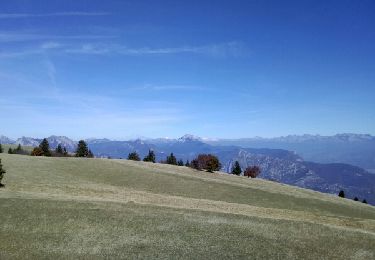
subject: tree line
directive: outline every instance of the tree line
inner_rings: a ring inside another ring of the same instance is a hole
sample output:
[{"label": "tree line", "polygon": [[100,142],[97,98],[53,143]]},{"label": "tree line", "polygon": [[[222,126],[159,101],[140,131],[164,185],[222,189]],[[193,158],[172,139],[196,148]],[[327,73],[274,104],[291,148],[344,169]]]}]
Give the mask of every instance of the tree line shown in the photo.
[{"label": "tree line", "polygon": [[80,140],[78,143],[77,148],[74,154],[74,155],[69,154],[66,148],[59,144],[58,145],[54,151],[50,149],[49,143],[47,139],[45,137],[37,148],[36,146],[31,153],[32,156],[37,156],[58,157],[73,157],[71,156],[79,157],[94,158],[94,154],[92,152],[88,147],[86,142],[84,140]]},{"label": "tree line", "polygon": [[[338,197],[345,198],[345,194],[344,190],[340,190],[339,194],[337,195],[340,196]],[[363,203],[367,204],[367,200],[365,198],[362,200],[362,204]],[[359,201],[358,197],[354,197],[353,200],[355,201]]]},{"label": "tree line", "polygon": [[[58,157],[79,157],[94,158],[94,154],[92,152],[88,147],[87,143],[83,139],[78,142],[77,148],[74,154],[70,154],[64,146],[63,148],[60,143],[53,151],[50,147],[48,140],[45,137],[38,146],[33,148],[31,152],[24,150],[20,144],[15,148],[8,148],[8,154],[18,154],[35,156]],[[0,153],[4,153],[4,149],[0,143]]]},{"label": "tree line", "polygon": [[[172,153],[167,156],[165,160],[160,161],[160,163],[173,165],[180,166],[184,166],[192,168],[198,170],[204,170],[210,172],[219,171],[221,168],[221,164],[217,156],[210,154],[200,154],[194,159],[191,162],[188,160],[184,163],[182,159],[177,159],[175,155]],[[251,166],[246,168],[244,172],[244,176],[250,177],[255,178],[262,172],[258,166]],[[149,150],[148,154],[143,158],[143,161],[155,163],[156,161],[155,154],[153,150]],[[231,174],[237,175],[241,175],[242,171],[238,161],[236,161],[232,169]],[[140,155],[136,151],[130,153],[126,159],[136,161],[141,161]]]}]

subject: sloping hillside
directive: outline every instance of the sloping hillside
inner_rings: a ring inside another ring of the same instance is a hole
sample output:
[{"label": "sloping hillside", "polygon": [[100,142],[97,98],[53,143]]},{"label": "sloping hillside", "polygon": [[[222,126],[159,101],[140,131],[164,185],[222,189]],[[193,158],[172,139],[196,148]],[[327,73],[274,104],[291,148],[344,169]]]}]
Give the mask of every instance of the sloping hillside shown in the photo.
[{"label": "sloping hillside", "polygon": [[16,155],[0,154],[4,166],[7,171],[4,181],[6,187],[0,190],[0,259],[19,258],[108,258],[198,258],[205,259],[224,258],[283,259],[287,258],[322,259],[372,259],[375,255],[375,207],[325,194],[258,179],[251,179],[223,174],[199,172],[183,167],[122,160],[32,157]]}]

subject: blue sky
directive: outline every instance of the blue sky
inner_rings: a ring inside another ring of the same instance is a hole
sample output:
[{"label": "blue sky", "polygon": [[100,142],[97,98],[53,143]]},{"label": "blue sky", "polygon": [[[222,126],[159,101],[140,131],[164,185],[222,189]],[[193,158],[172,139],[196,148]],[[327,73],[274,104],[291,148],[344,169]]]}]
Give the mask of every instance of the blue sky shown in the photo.
[{"label": "blue sky", "polygon": [[41,137],[57,134],[74,138],[101,137],[124,139],[142,136],[151,137],[178,137],[186,133],[207,137],[223,137],[228,138],[262,136],[267,137],[303,133],[327,135],[346,132],[375,134],[375,1],[369,1],[137,1],[23,1],[0,1],[0,133],[15,138],[23,135]]}]

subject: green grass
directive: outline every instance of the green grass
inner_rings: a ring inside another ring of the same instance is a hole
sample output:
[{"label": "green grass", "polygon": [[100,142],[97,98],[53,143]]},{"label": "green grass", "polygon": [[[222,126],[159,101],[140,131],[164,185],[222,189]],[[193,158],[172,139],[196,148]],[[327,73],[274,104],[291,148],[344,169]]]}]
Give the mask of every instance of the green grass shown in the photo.
[{"label": "green grass", "polygon": [[122,160],[34,157],[17,155],[0,154],[4,166],[7,172],[3,181],[7,186],[0,190],[0,259],[52,259],[138,258],[207,259],[229,258],[272,259],[373,259],[375,255],[375,209],[371,206],[338,197],[258,179],[251,179],[214,173],[199,172],[183,167]]}]

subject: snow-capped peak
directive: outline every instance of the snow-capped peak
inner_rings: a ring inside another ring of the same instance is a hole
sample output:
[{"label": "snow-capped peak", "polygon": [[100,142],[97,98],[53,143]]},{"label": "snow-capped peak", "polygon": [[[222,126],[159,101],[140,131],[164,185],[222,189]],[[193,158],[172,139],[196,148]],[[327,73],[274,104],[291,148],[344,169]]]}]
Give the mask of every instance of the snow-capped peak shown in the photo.
[{"label": "snow-capped peak", "polygon": [[189,134],[185,134],[185,135],[179,138],[178,141],[181,142],[187,142],[198,141],[202,141],[202,139],[200,137]]}]

